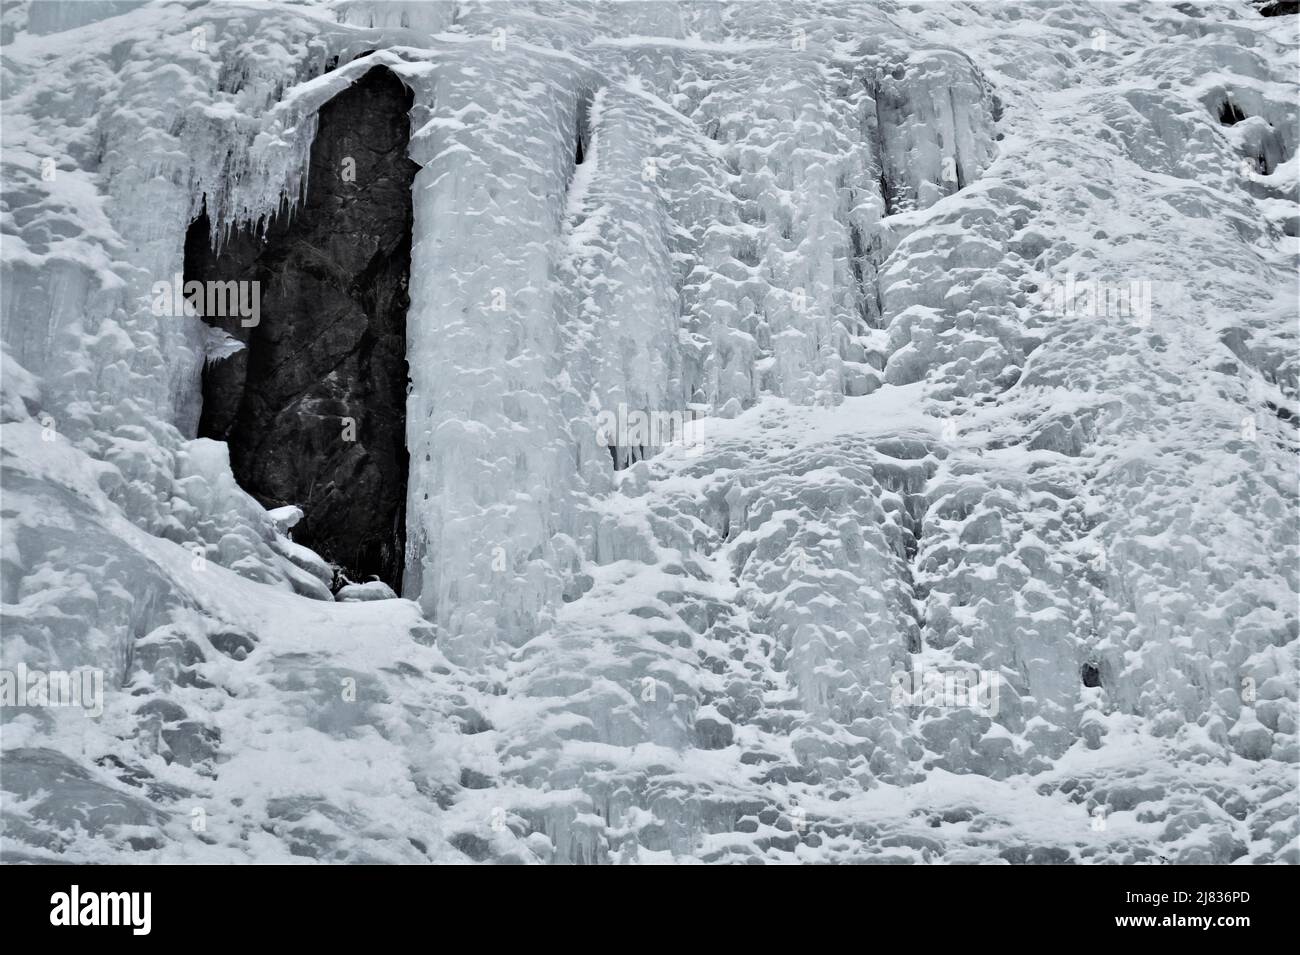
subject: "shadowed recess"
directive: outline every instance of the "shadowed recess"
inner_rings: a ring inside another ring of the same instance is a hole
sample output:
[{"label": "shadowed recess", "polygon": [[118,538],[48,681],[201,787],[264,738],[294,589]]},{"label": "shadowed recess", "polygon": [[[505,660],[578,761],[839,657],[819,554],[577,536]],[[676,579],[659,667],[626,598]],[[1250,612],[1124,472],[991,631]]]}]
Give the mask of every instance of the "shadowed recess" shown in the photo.
[{"label": "shadowed recess", "polygon": [[242,486],[267,507],[300,505],[305,517],[293,530],[294,538],[338,566],[341,574],[354,582],[377,577],[397,590],[402,584],[408,456],[404,440],[407,373],[405,328],[412,233],[411,187],[418,166],[408,159],[410,92],[390,70],[376,67],[321,108],[304,201],[291,212],[285,205],[264,230],[239,230],[213,249],[206,212],[191,224],[185,247],[185,280],[258,282],[259,308],[256,323],[236,316],[204,315],[205,321],[242,342],[246,347],[205,367],[199,435],[228,442],[233,472]]}]

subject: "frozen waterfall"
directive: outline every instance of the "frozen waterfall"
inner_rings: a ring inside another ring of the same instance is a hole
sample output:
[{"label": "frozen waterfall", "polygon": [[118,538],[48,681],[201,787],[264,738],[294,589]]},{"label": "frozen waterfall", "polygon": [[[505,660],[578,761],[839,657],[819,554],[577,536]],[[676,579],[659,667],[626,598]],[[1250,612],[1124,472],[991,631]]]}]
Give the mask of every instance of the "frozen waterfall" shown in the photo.
[{"label": "frozen waterfall", "polygon": [[[1247,3],[646,2],[29,3],[3,10],[2,491],[3,855],[15,861],[328,862],[1299,862],[1297,795],[1299,260],[1296,17]],[[102,713],[37,698],[16,692],[22,674],[100,674]],[[186,306],[188,282],[234,288],[227,312]]]}]

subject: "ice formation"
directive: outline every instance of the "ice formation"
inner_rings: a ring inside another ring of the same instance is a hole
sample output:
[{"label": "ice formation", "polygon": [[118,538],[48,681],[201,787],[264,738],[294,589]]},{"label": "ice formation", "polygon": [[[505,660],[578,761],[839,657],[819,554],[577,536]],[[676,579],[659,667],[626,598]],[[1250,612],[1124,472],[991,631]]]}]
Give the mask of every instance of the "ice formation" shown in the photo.
[{"label": "ice formation", "polygon": [[[32,3],[3,12],[3,670],[103,672],[103,716],[43,704],[2,708],[5,861],[1028,862],[1297,862],[1297,301],[1297,18],[1247,4],[678,2]],[[294,538],[304,500],[267,511],[234,480],[227,444],[198,435],[204,363],[236,360],[239,336],[150,308],[152,287],[184,272],[186,231],[206,211],[216,249],[305,196],[319,110],[379,66],[410,89],[413,233],[406,331],[406,567],[400,599],[380,580],[337,587],[333,567]],[[638,414],[686,431],[678,441],[624,424]]]}]

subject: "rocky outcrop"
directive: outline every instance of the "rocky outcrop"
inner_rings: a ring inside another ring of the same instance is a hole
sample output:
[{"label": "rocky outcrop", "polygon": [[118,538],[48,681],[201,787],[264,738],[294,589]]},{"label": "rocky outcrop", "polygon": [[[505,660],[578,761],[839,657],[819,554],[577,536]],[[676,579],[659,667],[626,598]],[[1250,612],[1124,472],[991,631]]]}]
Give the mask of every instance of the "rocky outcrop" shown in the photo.
[{"label": "rocky outcrop", "polygon": [[286,207],[261,230],[239,231],[213,249],[206,213],[194,222],[186,242],[186,280],[259,282],[257,317],[204,315],[207,321],[246,345],[232,356],[208,363],[204,373],[200,435],[229,442],[233,470],[241,485],[268,507],[299,505],[305,513],[293,536],[339,566],[347,577],[361,581],[373,575],[397,589],[402,577],[408,456],[405,445],[406,358],[405,329],[412,226],[410,188],[418,166],[407,158],[411,94],[390,70],[376,67],[321,108],[304,203],[291,211]]}]

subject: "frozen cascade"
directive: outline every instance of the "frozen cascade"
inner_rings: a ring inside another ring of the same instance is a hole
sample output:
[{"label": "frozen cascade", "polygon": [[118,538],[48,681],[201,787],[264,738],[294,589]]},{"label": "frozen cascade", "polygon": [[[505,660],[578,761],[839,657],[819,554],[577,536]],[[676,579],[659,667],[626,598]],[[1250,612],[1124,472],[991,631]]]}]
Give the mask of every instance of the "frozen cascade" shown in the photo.
[{"label": "frozen cascade", "polygon": [[[1249,5],[1014,4],[353,2],[167,5],[35,2],[3,11],[3,651],[5,667],[104,669],[108,689],[102,718],[51,708],[4,707],[5,858],[179,861],[746,861],[1296,861],[1297,447],[1297,41],[1291,17],[1262,17]],[[183,274],[186,230],[205,208],[217,247],[301,210],[320,110],[379,66],[410,90],[413,229],[406,336],[406,560],[400,600],[375,586],[330,599],[331,568],[302,542],[305,499],[268,512],[235,481],[226,443],[199,437],[203,363],[229,353],[194,316],[154,314],[153,287]],[[993,707],[900,704],[896,678],[923,670],[996,675]],[[611,452],[598,420],[621,409],[692,420],[688,443]],[[188,823],[197,804],[212,820],[201,836]]]}]

